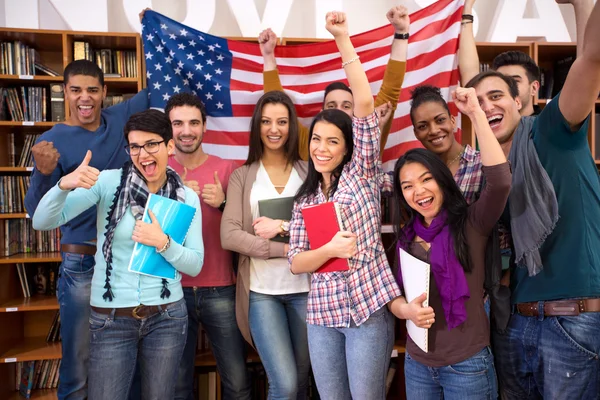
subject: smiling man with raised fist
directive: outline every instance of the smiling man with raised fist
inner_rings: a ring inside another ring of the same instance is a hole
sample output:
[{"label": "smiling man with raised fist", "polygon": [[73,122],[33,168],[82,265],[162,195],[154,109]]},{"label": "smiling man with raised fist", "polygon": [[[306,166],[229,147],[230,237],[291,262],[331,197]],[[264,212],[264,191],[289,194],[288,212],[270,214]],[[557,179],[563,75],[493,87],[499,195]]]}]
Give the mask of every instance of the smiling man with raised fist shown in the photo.
[{"label": "smiling man with raised fist", "polygon": [[[67,121],[56,125],[42,135],[32,149],[35,165],[31,178],[31,184],[25,199],[25,206],[30,215],[34,215],[42,196],[63,177],[78,169],[88,150],[93,153],[89,168],[100,170],[120,168],[128,159],[125,149],[126,141],[123,135],[123,128],[130,115],[148,109],[148,95],[145,89],[128,101],[102,110],[102,105],[106,92],[102,70],[92,62],[85,60],[77,60],[69,64],[64,71],[64,91],[69,113]],[[61,227],[61,250],[62,262],[58,273],[57,292],[61,317],[62,359],[58,392],[58,399],[87,399],[87,376],[89,352],[89,318],[90,288],[96,250],[96,207],[92,207]]]}]

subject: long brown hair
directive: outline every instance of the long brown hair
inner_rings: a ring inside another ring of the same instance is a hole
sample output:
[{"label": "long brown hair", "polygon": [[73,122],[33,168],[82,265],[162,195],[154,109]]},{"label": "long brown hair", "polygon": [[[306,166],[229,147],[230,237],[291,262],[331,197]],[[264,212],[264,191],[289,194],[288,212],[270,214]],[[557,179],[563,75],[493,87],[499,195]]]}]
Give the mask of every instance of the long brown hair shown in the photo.
[{"label": "long brown hair", "polygon": [[289,119],[288,138],[284,148],[288,162],[292,164],[299,160],[298,146],[299,140],[299,130],[297,116],[295,108],[289,96],[280,91],[272,91],[264,93],[258,101],[251,119],[248,156],[244,165],[249,165],[260,160],[263,154],[263,144],[261,140],[261,124],[263,108],[268,104],[282,104],[288,109]]}]

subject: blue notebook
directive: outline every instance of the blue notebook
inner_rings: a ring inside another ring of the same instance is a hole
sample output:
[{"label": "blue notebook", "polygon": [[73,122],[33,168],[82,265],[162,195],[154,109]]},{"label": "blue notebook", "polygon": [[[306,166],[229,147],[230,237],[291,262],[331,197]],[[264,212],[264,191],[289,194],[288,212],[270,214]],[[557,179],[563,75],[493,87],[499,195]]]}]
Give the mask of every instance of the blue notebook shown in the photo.
[{"label": "blue notebook", "polygon": [[[147,211],[151,209],[158,221],[164,233],[168,234],[171,238],[172,242],[183,244],[196,212],[195,208],[189,205],[161,196],[153,194],[149,194],[142,220],[148,223],[152,223]],[[177,270],[158,253],[155,247],[147,246],[136,242],[128,269],[129,271],[151,276],[169,279],[174,279],[177,275]]]}]

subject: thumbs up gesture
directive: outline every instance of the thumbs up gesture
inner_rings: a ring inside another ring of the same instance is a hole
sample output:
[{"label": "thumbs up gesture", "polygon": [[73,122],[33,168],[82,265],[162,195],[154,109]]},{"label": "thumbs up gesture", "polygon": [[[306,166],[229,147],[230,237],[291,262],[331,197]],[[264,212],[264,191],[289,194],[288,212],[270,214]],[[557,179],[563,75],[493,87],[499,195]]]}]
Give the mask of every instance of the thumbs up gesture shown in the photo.
[{"label": "thumbs up gesture", "polygon": [[167,235],[163,232],[161,227],[155,216],[151,210],[148,210],[148,214],[151,220],[151,223],[147,223],[142,220],[135,221],[136,222],[132,236],[132,240],[142,244],[160,249],[164,246],[168,239]]},{"label": "thumbs up gesture", "polygon": [[201,195],[200,187],[198,181],[194,180],[186,180],[188,171],[186,167],[184,167],[184,173],[181,177],[183,181],[184,185],[190,188],[199,196]]},{"label": "thumbs up gesture", "polygon": [[92,152],[88,150],[81,164],[72,172],[62,178],[59,182],[59,188],[63,190],[72,190],[78,188],[90,189],[97,182],[100,171],[97,169],[89,165],[92,157]]},{"label": "thumbs up gesture", "polygon": [[214,208],[218,208],[223,202],[225,198],[225,195],[217,171],[214,171],[214,184],[205,184],[201,194],[201,196],[205,203],[209,205]]}]

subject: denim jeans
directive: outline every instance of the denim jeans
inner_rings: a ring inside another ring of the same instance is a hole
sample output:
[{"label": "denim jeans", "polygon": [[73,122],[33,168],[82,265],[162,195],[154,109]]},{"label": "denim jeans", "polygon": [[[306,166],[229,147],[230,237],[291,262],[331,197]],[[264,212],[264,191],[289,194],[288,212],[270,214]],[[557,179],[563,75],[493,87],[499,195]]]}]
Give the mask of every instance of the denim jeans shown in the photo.
[{"label": "denim jeans", "polygon": [[600,313],[596,312],[582,313],[578,316],[560,316],[544,317],[541,309],[541,317],[527,317],[516,313],[512,315],[505,334],[493,333],[493,342],[500,387],[503,399],[583,399],[587,400],[600,399]]},{"label": "denim jeans", "polygon": [[62,360],[59,373],[60,378],[57,395],[60,400],[78,400],[87,398],[87,388],[89,349],[89,323],[91,283],[95,262],[94,256],[75,253],[68,253],[62,252],[62,262],[59,268],[57,283],[57,296],[61,321],[60,330],[62,341]]},{"label": "denim jeans", "polygon": [[306,319],[308,293],[301,293],[282,295],[267,295],[250,291],[249,300],[249,323],[253,340],[267,375],[269,385],[268,400],[283,399],[306,399],[310,366],[310,359],[308,349]]},{"label": "denim jeans", "polygon": [[115,309],[109,314],[101,314],[91,309],[89,322],[90,336],[89,391],[89,400],[127,400],[137,362],[139,364],[141,383],[141,398],[145,400],[172,399],[178,370],[186,340],[188,319],[184,298],[174,303],[162,308],[160,312],[143,319],[136,319],[131,316],[115,316]]},{"label": "denim jeans", "polygon": [[366,400],[375,399],[381,400],[385,399],[385,381],[393,348],[394,338],[394,319],[385,305],[370,316],[366,322],[357,327],[352,320],[350,327],[346,328],[333,328],[309,324],[308,329],[309,347],[313,372],[320,397],[324,400],[329,399],[335,400],[356,399]]},{"label": "denim jeans", "polygon": [[237,326],[235,311],[235,285],[230,286],[218,287],[183,288],[188,314],[188,331],[186,345],[179,368],[178,380],[175,389],[175,400],[191,400],[195,398],[193,394],[194,366],[197,345],[199,326],[199,322],[207,333],[217,364],[217,368],[223,384],[223,399],[251,399],[251,388],[246,363],[246,343]]},{"label": "denim jeans", "polygon": [[412,359],[408,353],[405,354],[405,376],[407,400],[437,400],[441,399],[450,400],[496,400],[498,395],[496,375],[494,365],[494,359],[489,347],[486,347],[478,353],[465,360],[455,364],[438,368],[428,367]]}]

